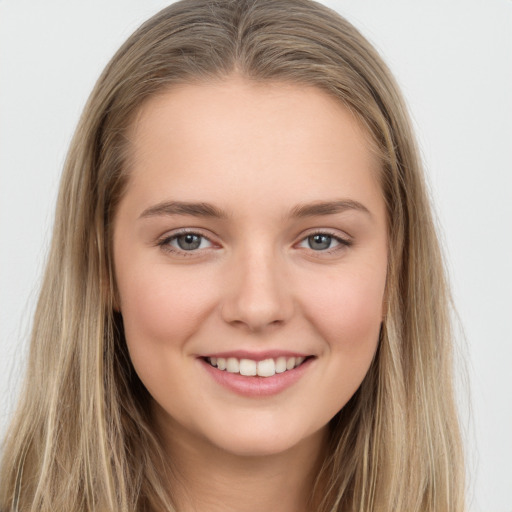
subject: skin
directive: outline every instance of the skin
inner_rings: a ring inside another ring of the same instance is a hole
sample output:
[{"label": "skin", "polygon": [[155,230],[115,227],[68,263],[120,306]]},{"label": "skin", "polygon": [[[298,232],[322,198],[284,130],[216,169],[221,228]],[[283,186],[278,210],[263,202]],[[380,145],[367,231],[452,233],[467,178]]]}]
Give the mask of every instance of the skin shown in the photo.
[{"label": "skin", "polygon": [[[385,206],[378,180],[379,164],[371,151],[366,134],[350,111],[320,89],[294,84],[256,84],[235,75],[221,81],[179,86],[148,100],[128,133],[131,146],[130,178],[114,222],[114,258],[121,311],[130,355],[135,369],[151,395],[155,427],[180,477],[172,489],[182,510],[221,511],[304,511],[324,449],[328,422],[343,407],[361,384],[376,351],[382,318],[387,261],[387,231]],[[304,353],[313,357],[299,380],[281,392],[267,397],[243,397],[215,382],[200,358],[206,354],[244,349],[255,352],[272,349]],[[225,217],[155,212],[155,206],[171,201],[210,203],[225,213]],[[362,206],[325,214],[293,216],[297,206],[347,200]],[[184,252],[173,237],[183,228],[203,236],[199,249]],[[309,236],[319,232],[351,242],[348,246],[331,238],[329,249],[311,249]]]}]

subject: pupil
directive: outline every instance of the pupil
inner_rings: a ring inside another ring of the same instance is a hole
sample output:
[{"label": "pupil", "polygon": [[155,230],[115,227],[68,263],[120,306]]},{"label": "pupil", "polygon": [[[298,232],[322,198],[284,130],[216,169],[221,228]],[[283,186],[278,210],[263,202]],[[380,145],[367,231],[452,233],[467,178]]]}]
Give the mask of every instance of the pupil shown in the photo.
[{"label": "pupil", "polygon": [[308,237],[308,242],[310,247],[315,250],[319,250],[328,249],[330,246],[332,237],[329,235],[319,234]]},{"label": "pupil", "polygon": [[193,250],[199,248],[201,242],[201,238],[199,235],[191,234],[184,234],[186,235],[178,236],[177,240],[179,247],[184,250]]}]

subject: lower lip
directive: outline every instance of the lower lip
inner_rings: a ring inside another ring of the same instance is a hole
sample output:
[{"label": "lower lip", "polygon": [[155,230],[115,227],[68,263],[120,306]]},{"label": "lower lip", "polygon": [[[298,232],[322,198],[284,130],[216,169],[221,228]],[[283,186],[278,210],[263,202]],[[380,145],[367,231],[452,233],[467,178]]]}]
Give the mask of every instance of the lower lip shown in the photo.
[{"label": "lower lip", "polygon": [[243,376],[237,373],[231,373],[212,366],[204,360],[199,359],[203,366],[216,382],[233,392],[240,395],[250,397],[265,397],[279,394],[296,383],[305,373],[313,362],[314,358],[309,358],[296,368],[275,375],[270,377],[248,376]]}]

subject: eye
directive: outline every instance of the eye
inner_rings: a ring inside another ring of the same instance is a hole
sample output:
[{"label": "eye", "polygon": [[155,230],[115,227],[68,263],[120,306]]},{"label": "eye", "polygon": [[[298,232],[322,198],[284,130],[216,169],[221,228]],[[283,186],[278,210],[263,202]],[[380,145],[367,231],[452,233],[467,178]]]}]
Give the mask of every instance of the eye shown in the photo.
[{"label": "eye", "polygon": [[211,248],[213,244],[209,239],[199,233],[191,232],[181,232],[167,237],[160,241],[158,245],[162,246],[166,250],[173,252],[193,252],[198,250]]},{"label": "eye", "polygon": [[319,252],[339,249],[342,246],[350,246],[351,242],[338,236],[333,235],[329,233],[319,232],[310,235],[305,238],[299,243],[299,247],[313,250]]},{"label": "eye", "polygon": [[307,243],[309,247],[314,250],[325,250],[331,248],[331,244],[335,241],[332,236],[325,234],[315,234],[307,237]]}]

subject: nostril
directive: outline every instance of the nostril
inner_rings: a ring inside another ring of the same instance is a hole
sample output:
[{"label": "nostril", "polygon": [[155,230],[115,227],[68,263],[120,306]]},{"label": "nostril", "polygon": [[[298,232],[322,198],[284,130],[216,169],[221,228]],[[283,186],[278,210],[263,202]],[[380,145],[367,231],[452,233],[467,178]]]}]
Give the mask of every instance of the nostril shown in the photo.
[{"label": "nostril", "polygon": [[276,328],[286,324],[293,314],[293,300],[286,287],[282,287],[277,276],[262,276],[260,271],[253,271],[246,267],[239,281],[235,282],[225,290],[221,310],[223,319],[233,327],[243,327],[251,332],[256,332],[271,328]]}]

